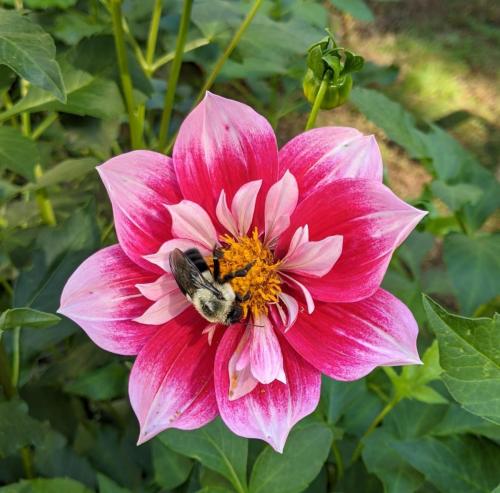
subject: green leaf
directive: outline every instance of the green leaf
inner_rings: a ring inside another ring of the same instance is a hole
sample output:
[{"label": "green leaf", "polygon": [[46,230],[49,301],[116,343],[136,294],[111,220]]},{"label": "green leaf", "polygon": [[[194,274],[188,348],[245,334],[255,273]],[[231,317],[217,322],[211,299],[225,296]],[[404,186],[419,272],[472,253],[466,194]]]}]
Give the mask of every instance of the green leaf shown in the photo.
[{"label": "green leaf", "polygon": [[120,486],[106,476],[99,473],[97,476],[98,481],[99,493],[130,493],[130,490],[127,489]]},{"label": "green leaf", "polygon": [[500,292],[500,234],[496,234],[480,236],[472,236],[456,233],[452,233],[445,237],[443,250],[443,257],[462,310],[466,315],[470,315],[482,304],[487,302]]},{"label": "green leaf", "polygon": [[472,319],[451,315],[429,298],[425,296],[424,304],[430,325],[438,337],[440,353],[440,364],[444,371],[442,377],[452,396],[467,410],[500,425],[500,401],[498,397],[500,393],[500,317]]},{"label": "green leaf", "polygon": [[419,158],[426,157],[428,153],[421,137],[422,134],[417,130],[415,118],[399,104],[391,100],[378,91],[356,87],[352,90],[350,97],[355,106],[370,120],[383,129],[387,136],[401,146],[405,148],[412,157]]},{"label": "green leaf", "polygon": [[158,438],[174,451],[200,461],[204,466],[221,474],[229,480],[238,491],[244,490],[246,483],[246,469],[248,449],[248,441],[235,435],[227,429],[220,419],[216,420],[201,429],[189,431],[183,431],[171,429],[164,432]]},{"label": "green leaf", "polygon": [[430,187],[433,194],[444,202],[448,206],[451,211],[457,211],[467,204],[476,204],[482,196],[483,192],[479,186],[463,183],[452,185],[450,185],[438,180],[431,183]]},{"label": "green leaf", "polygon": [[29,308],[14,308],[4,311],[0,316],[0,331],[3,330],[14,329],[15,327],[32,328],[37,329],[51,327],[60,321],[60,317],[56,315]]},{"label": "green leaf", "polygon": [[[75,211],[66,222],[55,228],[46,228],[40,231],[36,240],[32,266],[22,271],[16,282],[14,292],[14,307],[29,307],[46,312],[53,313],[58,310],[61,291],[68,278],[80,264],[84,260],[100,246],[100,234],[95,219],[95,212],[93,207],[87,207]],[[53,344],[65,338],[76,330],[76,326],[67,319],[63,319],[57,326],[48,331],[23,331],[21,337],[24,357],[28,358],[37,353],[48,345]]]},{"label": "green leaf", "polygon": [[38,445],[43,441],[44,437],[49,431],[49,426],[34,419],[28,415],[28,409],[26,403],[18,400],[13,400],[0,403],[0,456],[4,457],[15,453],[23,447],[29,445]]},{"label": "green leaf", "polygon": [[62,182],[68,182],[81,177],[94,170],[99,161],[93,157],[86,157],[82,158],[64,160],[48,170],[34,183],[30,184],[25,187],[26,190],[37,190],[58,184]]},{"label": "green leaf", "polygon": [[193,466],[193,462],[184,456],[177,453],[172,450],[159,440],[157,439],[152,441],[152,459],[154,471],[154,478],[156,483],[163,488],[168,490],[173,489],[182,484],[187,480]]},{"label": "green leaf", "polygon": [[77,0],[25,0],[25,5],[31,9],[47,9],[52,8],[67,9],[73,6],[77,3]]},{"label": "green leaf", "polygon": [[310,424],[299,425],[293,430],[287,440],[283,454],[278,453],[268,447],[260,454],[253,468],[250,480],[249,493],[264,493],[268,492],[279,493],[298,493],[304,490],[315,478],[328,457],[333,437],[332,433],[328,427],[321,423],[308,423]]},{"label": "green leaf", "polygon": [[74,480],[66,478],[50,478],[52,479],[38,478],[40,479],[23,480],[17,483],[6,486],[0,488],[0,493],[83,493],[92,493],[92,490],[91,490],[82,484]]},{"label": "green leaf", "polygon": [[385,493],[412,493],[420,488],[424,481],[424,476],[403,460],[393,446],[399,440],[394,434],[384,429],[377,429],[368,437],[364,441],[364,446],[362,456],[368,470],[378,476],[383,483]]},{"label": "green leaf", "polygon": [[479,440],[471,437],[459,436],[442,438],[422,437],[417,439],[394,443],[393,448],[410,464],[424,475],[426,479],[444,493],[452,491],[456,493],[488,493],[497,485],[500,478],[500,471],[498,467],[500,460],[500,448],[486,440]]},{"label": "green leaf", "polygon": [[121,364],[116,361],[108,365],[80,376],[75,380],[65,385],[64,390],[69,393],[75,394],[84,397],[97,401],[108,400],[125,395],[128,373],[127,369]]},{"label": "green leaf", "polygon": [[343,12],[349,13],[354,17],[359,20],[369,22],[374,20],[374,15],[372,11],[368,5],[362,0],[331,0],[331,3],[336,7]]},{"label": "green leaf", "polygon": [[66,97],[64,84],[59,66],[55,59],[55,45],[50,35],[44,32],[42,28],[23,15],[16,11],[0,9],[0,63],[8,66],[14,71],[33,85],[44,89],[52,94],[59,100],[64,102]]},{"label": "green leaf", "polygon": [[69,11],[66,13],[61,14],[56,17],[54,26],[52,31],[55,37],[69,45],[75,45],[84,38],[91,36],[102,31],[105,26],[94,19],[91,16],[83,14],[78,11]]},{"label": "green leaf", "polygon": [[32,140],[26,137],[16,128],[5,126],[0,126],[0,169],[6,168],[13,172],[17,173],[30,180],[34,180],[34,168],[40,159],[36,143]]},{"label": "green leaf", "polygon": [[62,73],[67,92],[67,99],[66,104],[60,102],[50,93],[42,89],[34,87],[30,88],[26,96],[17,103],[9,110],[1,114],[3,119],[22,112],[58,111],[83,116],[92,116],[98,118],[116,118],[124,114],[124,106],[120,92],[115,82],[104,78],[94,76],[87,72],[77,69],[65,62],[61,64]]}]

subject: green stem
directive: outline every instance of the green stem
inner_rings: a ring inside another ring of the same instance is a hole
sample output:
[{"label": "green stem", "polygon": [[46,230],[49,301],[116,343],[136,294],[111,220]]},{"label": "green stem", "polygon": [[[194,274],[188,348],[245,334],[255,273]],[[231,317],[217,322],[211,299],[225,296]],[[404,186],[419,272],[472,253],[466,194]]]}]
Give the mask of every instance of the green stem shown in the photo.
[{"label": "green stem", "polygon": [[52,112],[47,115],[33,131],[31,135],[32,139],[36,140],[57,120],[58,116],[57,112]]},{"label": "green stem", "polygon": [[327,89],[328,83],[326,75],[322,80],[312,108],[307,121],[305,129],[306,130],[313,128]]},{"label": "green stem", "polygon": [[[35,191],[35,198],[43,221],[46,225],[51,226],[56,226],[57,222],[52,204],[48,196],[46,189],[42,189]],[[37,180],[43,175],[43,171],[41,165],[37,164],[34,171],[35,177]]]},{"label": "green stem", "polygon": [[142,147],[142,135],[141,128],[138,116],[136,112],[137,108],[134,101],[132,80],[129,71],[124,36],[124,32],[122,19],[121,0],[111,0],[110,4],[113,28],[113,32],[122,88],[128,113],[132,148],[135,149]]},{"label": "green stem", "polygon": [[342,479],[344,475],[344,469],[342,457],[338,448],[336,440],[334,440],[331,447],[335,460],[337,467],[337,476],[338,480]]},{"label": "green stem", "polygon": [[114,221],[111,221],[111,222],[104,230],[101,236],[101,243],[103,243],[106,241],[113,230],[114,226]]},{"label": "green stem", "polygon": [[20,368],[20,343],[21,327],[15,327],[13,334],[13,350],[12,361],[11,382],[13,387],[17,388],[19,380]]},{"label": "green stem", "polygon": [[2,278],[1,281],[1,283],[8,295],[11,297],[13,296],[13,290],[7,280]]},{"label": "green stem", "polygon": [[351,459],[351,463],[353,463],[360,457],[363,446],[363,442],[376,428],[380,424],[384,418],[394,407],[402,398],[396,395],[386,405],[374,419],[366,431],[360,439],[352,455]]},{"label": "green stem", "polygon": [[262,0],[255,0],[251,8],[237,31],[228,45],[226,49],[217,61],[210,74],[200,91],[196,100],[196,105],[204,96],[206,91],[210,89],[215,80],[226,61],[238,44],[241,38],[251,23],[262,3]]},{"label": "green stem", "polygon": [[23,465],[24,472],[27,479],[33,479],[35,476],[33,468],[32,456],[31,449],[27,446],[26,446],[21,449],[21,457]]},{"label": "green stem", "polygon": [[[172,61],[175,57],[175,51],[167,53],[159,58],[151,64],[151,74],[155,73],[159,68]],[[199,38],[185,44],[184,53],[192,51],[200,47],[205,46],[211,42],[205,38]]]},{"label": "green stem", "polygon": [[162,10],[162,0],[155,0],[153,8],[147,43],[146,54],[146,63],[148,67],[148,75],[151,75],[152,66],[155,52],[158,35],[161,16]]},{"label": "green stem", "polygon": [[170,71],[165,97],[164,106],[161,119],[159,135],[158,148],[161,150],[166,146],[167,138],[174,101],[177,83],[181,67],[186,37],[188,29],[193,0],[184,0],[182,14],[177,38],[174,59]]},{"label": "green stem", "polygon": [[[30,115],[28,112],[24,112],[21,114],[22,132],[24,136],[29,137],[31,132],[31,126]],[[29,84],[26,80],[22,79],[20,88],[21,96],[25,97],[27,93],[29,88]]]}]

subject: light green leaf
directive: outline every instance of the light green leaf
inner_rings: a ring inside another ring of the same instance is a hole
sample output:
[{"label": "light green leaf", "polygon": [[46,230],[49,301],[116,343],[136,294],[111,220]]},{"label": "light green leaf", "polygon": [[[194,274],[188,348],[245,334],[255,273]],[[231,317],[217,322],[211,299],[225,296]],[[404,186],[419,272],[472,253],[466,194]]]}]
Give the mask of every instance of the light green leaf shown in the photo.
[{"label": "light green leaf", "polygon": [[69,45],[75,45],[84,38],[91,36],[102,31],[105,26],[89,16],[78,11],[69,11],[66,13],[62,13],[56,17],[55,24],[52,31],[55,37]]},{"label": "light green leaf", "polygon": [[362,0],[331,0],[331,3],[340,10],[350,14],[357,19],[368,22],[374,20],[374,15],[372,11],[368,5]]},{"label": "light green leaf", "polygon": [[0,488],[0,493],[83,493],[92,493],[92,490],[91,490],[82,484],[72,479],[64,478],[50,478],[52,479],[38,478],[40,479],[24,480],[17,483],[6,486]]},{"label": "light green leaf", "polygon": [[52,8],[67,9],[73,6],[77,3],[77,0],[25,0],[25,5],[31,9],[45,9]]},{"label": "light green leaf", "polygon": [[6,126],[0,126],[0,169],[8,169],[13,172],[17,173],[30,180],[34,180],[34,168],[40,158],[36,143],[23,135],[18,129]]},{"label": "light green leaf", "polygon": [[430,325],[438,337],[440,352],[440,364],[444,371],[442,377],[452,396],[467,410],[500,425],[500,317],[472,319],[451,315],[429,298],[425,296],[424,304]]},{"label": "light green leaf", "polygon": [[497,446],[486,440],[480,440],[470,437],[460,436],[442,438],[426,437],[394,443],[393,447],[405,460],[424,475],[426,479],[444,493],[452,492],[457,493],[487,493],[498,484],[500,477],[500,470],[497,466],[500,462],[500,450]]},{"label": "light green leaf", "polygon": [[193,462],[184,456],[177,453],[172,450],[159,440],[156,439],[152,441],[152,457],[154,472],[154,478],[156,483],[163,488],[169,490],[177,487],[186,481],[193,466]]},{"label": "light green leaf", "polygon": [[17,11],[0,9],[0,65],[5,64],[33,85],[44,89],[54,95],[55,98],[63,102],[66,100],[65,89],[59,66],[55,59],[56,49],[53,41],[49,34],[45,33],[41,27]]},{"label": "light green leaf", "polygon": [[80,376],[63,387],[66,392],[89,398],[96,401],[107,400],[122,396],[126,393],[126,387],[128,372],[126,368],[121,364],[116,361],[108,365]]},{"label": "light green leaf", "polygon": [[2,113],[2,120],[22,112],[57,111],[85,116],[92,116],[98,118],[116,118],[124,113],[123,101],[118,87],[114,81],[94,76],[84,71],[77,69],[65,62],[61,66],[67,93],[67,99],[66,104],[61,103],[50,93],[42,89],[34,87],[30,88],[27,95],[6,112]]},{"label": "light green leaf", "polygon": [[417,130],[415,118],[399,104],[393,101],[378,91],[363,88],[355,87],[351,93],[350,99],[354,104],[368,119],[372,121],[383,130],[389,138],[406,149],[411,156],[417,158],[421,158],[426,157],[428,153],[421,137],[421,133]]},{"label": "light green leaf", "polygon": [[480,236],[472,236],[456,233],[452,233],[445,237],[443,251],[444,260],[452,283],[463,311],[466,315],[470,315],[481,305],[500,293],[500,234],[496,234]]},{"label": "light green leaf", "polygon": [[97,477],[99,490],[99,493],[130,493],[130,490],[127,489],[120,486],[106,476],[102,474],[98,473]]},{"label": "light green leaf", "polygon": [[173,429],[165,431],[158,438],[174,451],[197,460],[207,467],[221,474],[229,480],[238,491],[244,491],[246,483],[246,469],[248,449],[248,441],[235,435],[227,429],[220,419],[216,420],[201,429],[189,431],[182,431]]},{"label": "light green leaf", "polygon": [[278,453],[268,447],[259,455],[252,471],[249,489],[250,493],[298,493],[304,490],[315,478],[328,457],[333,437],[331,430],[325,425],[321,423],[307,423],[309,424],[298,425],[291,433],[287,440],[283,454]]},{"label": "light green leaf", "polygon": [[96,158],[90,157],[84,157],[86,158],[70,159],[61,162],[48,170],[34,183],[29,184],[24,188],[27,190],[37,190],[58,184],[62,182],[68,182],[81,177],[93,170],[99,162]]},{"label": "light green leaf", "polygon": [[450,185],[438,180],[433,182],[432,182],[430,187],[433,194],[440,199],[453,211],[457,211],[465,205],[468,204],[476,204],[482,196],[483,192],[479,186],[463,183],[452,185]]},{"label": "light green leaf", "polygon": [[51,313],[47,313],[29,308],[15,308],[4,311],[0,316],[0,331],[3,330],[14,329],[15,327],[32,328],[37,329],[51,327],[60,321],[60,317]]},{"label": "light green leaf", "polygon": [[0,457],[5,457],[15,453],[24,446],[31,445],[38,445],[43,441],[44,437],[49,431],[48,425],[34,419],[28,415],[28,410],[27,406],[24,402],[17,400],[13,400],[0,403]]}]

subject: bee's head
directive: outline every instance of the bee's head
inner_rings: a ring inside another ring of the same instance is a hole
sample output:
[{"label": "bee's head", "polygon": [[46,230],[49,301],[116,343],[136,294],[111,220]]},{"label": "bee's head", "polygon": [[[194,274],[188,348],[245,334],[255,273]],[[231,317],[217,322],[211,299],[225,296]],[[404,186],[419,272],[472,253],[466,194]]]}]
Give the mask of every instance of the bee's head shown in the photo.
[{"label": "bee's head", "polygon": [[231,308],[227,316],[227,325],[228,325],[239,322],[241,319],[243,314],[243,310],[240,304],[238,303],[234,303]]}]

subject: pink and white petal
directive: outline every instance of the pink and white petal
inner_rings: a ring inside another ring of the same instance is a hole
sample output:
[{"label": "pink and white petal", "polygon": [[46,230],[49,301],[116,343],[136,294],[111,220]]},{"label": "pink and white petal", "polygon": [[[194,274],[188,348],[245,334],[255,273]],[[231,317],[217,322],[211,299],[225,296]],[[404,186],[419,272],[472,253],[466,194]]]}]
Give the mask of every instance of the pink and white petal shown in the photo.
[{"label": "pink and white petal", "polygon": [[260,382],[264,384],[268,384],[274,381],[283,371],[283,357],[278,339],[273,326],[267,316],[260,316],[254,320],[255,325],[250,329],[246,329],[251,331],[250,356],[250,363],[252,375]]},{"label": "pink and white petal", "polygon": [[233,354],[229,360],[228,366],[229,380],[229,385],[228,396],[229,400],[236,400],[252,391],[258,383],[257,379],[252,374],[250,364],[250,347],[251,343],[250,332],[248,329],[244,330],[242,336]]},{"label": "pink and white petal", "polygon": [[84,261],[67,281],[62,293],[58,311],[78,324],[98,346],[108,351],[125,355],[136,355],[158,328],[154,326],[145,326],[132,320],[144,313],[151,304],[136,288],[137,283],[152,283],[158,276],[150,271],[145,271],[130,260],[118,244],[100,250]]},{"label": "pink and white petal", "polygon": [[228,427],[235,433],[244,437],[261,439],[267,441],[277,452],[282,452],[288,435],[292,427],[302,418],[314,411],[319,401],[320,391],[320,373],[299,356],[280,335],[280,340],[287,385],[277,380],[267,385],[258,383],[252,391],[237,399],[229,400],[229,380],[228,364],[243,334],[244,327],[235,325],[228,328],[225,332],[218,348],[215,361],[215,387],[218,406],[222,418]]},{"label": "pink and white petal", "polygon": [[287,170],[283,177],[270,188],[265,201],[265,242],[272,245],[289,226],[290,222],[290,217],[297,205],[298,197],[298,187],[295,177]]},{"label": "pink and white petal", "polygon": [[280,270],[289,271],[292,273],[310,277],[322,277],[330,271],[341,255],[343,239],[340,235],[330,236],[318,241],[311,241],[303,242],[296,247],[284,257],[283,262],[280,266]]},{"label": "pink and white petal", "polygon": [[380,285],[394,250],[402,243],[426,213],[417,209],[402,201],[386,186],[373,180],[359,179],[342,179],[333,182],[307,197],[298,206],[292,217],[290,229],[280,238],[277,250],[278,255],[283,254],[297,227],[308,222],[311,240],[320,240],[331,235],[343,235],[342,254],[329,273],[319,279],[296,275],[294,279],[304,284],[315,299],[334,302],[353,302],[367,297],[374,293]]},{"label": "pink and white petal", "polygon": [[383,166],[381,155],[374,136],[364,136],[354,128],[342,127],[323,127],[310,130],[299,135],[287,143],[279,152],[280,173],[290,170],[296,178],[299,185],[301,200],[326,184],[336,179],[349,178],[365,178],[382,182]]},{"label": "pink and white petal", "polygon": [[319,370],[334,379],[348,381],[362,378],[378,366],[417,364],[421,363],[416,346],[418,330],[417,324],[409,309],[398,299],[380,288],[370,297],[354,303],[317,303],[314,314],[301,316],[292,329],[284,335],[298,353]]},{"label": "pink and white petal", "polygon": [[284,278],[284,282],[291,287],[296,289],[298,288],[301,292],[305,299],[308,313],[311,314],[315,309],[315,303],[313,298],[310,292],[306,286],[300,282],[295,279],[295,276],[291,276],[284,273],[285,272],[280,272],[281,277]]},{"label": "pink and white petal", "polygon": [[172,221],[172,233],[175,237],[185,239],[191,240],[202,245],[211,251],[218,240],[218,236],[212,221],[206,211],[198,204],[189,200],[183,200],[177,204],[166,206],[171,215]]},{"label": "pink and white petal", "polygon": [[206,337],[202,337],[202,332],[207,323],[191,308],[161,327],[142,349],[133,365],[129,382],[129,394],[131,403],[140,425],[139,444],[145,442],[167,428],[175,428],[187,430],[203,426],[216,417],[218,413],[214,393],[213,370],[215,352],[217,344],[209,345]]},{"label": "pink and white petal", "polygon": [[254,214],[257,197],[262,184],[262,179],[244,184],[236,193],[233,199],[231,208],[232,214],[236,222],[238,234],[241,236],[245,236],[247,234],[252,222]]},{"label": "pink and white petal", "polygon": [[191,304],[187,299],[185,295],[181,292],[176,284],[174,289],[172,291],[153,303],[141,316],[134,319],[137,322],[148,325],[163,325],[177,316],[189,307]]},{"label": "pink and white petal", "polygon": [[211,254],[212,249],[208,249],[203,245],[193,240],[189,239],[176,238],[165,242],[156,253],[143,257],[148,261],[160,267],[164,271],[169,273],[171,272],[169,258],[172,251],[177,248],[183,251],[192,248],[197,248],[203,256],[207,256]]},{"label": "pink and white petal", "polygon": [[157,251],[163,242],[171,238],[171,221],[169,213],[165,208],[165,204],[177,203],[181,198],[172,160],[162,154],[149,151],[133,151],[112,158],[97,168],[112,203],[115,226],[119,242],[122,248],[132,261],[149,270],[159,272],[158,268],[144,260],[143,256]]},{"label": "pink and white petal", "polygon": [[218,220],[223,227],[234,237],[238,237],[238,228],[234,216],[227,203],[226,193],[223,189],[220,194],[219,199],[216,206],[216,215]]},{"label": "pink and white petal", "polygon": [[156,301],[173,291],[178,286],[172,275],[164,274],[155,281],[151,283],[143,284],[137,284],[136,286],[143,296],[152,301]]},{"label": "pink and white petal", "polygon": [[215,220],[215,207],[221,191],[225,190],[229,203],[239,188],[247,182],[263,178],[263,193],[278,179],[278,163],[276,139],[272,128],[265,118],[260,115],[247,105],[206,92],[205,98],[186,118],[180,128],[173,152],[174,164],[180,188],[184,197],[197,202],[205,208],[211,217]]},{"label": "pink and white petal", "polygon": [[297,300],[292,296],[288,294],[282,292],[279,296],[280,300],[282,301],[285,306],[287,310],[287,315],[286,322],[284,322],[285,332],[286,332],[293,326],[297,319],[299,311],[299,306]]}]

